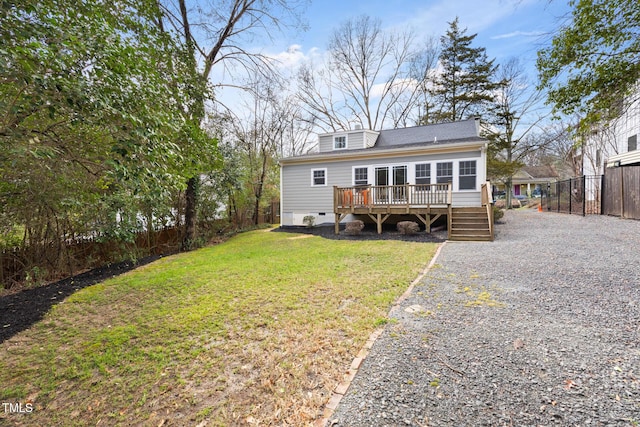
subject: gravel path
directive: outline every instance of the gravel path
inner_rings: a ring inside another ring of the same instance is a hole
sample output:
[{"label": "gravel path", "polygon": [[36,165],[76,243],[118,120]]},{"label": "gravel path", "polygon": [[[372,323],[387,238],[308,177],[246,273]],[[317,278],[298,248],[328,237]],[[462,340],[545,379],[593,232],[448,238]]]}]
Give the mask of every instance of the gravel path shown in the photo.
[{"label": "gravel path", "polygon": [[600,216],[576,216],[532,211],[509,211],[497,229],[495,242],[447,242],[433,267],[409,297],[391,311],[391,321],[376,342],[328,424],[334,426],[640,426],[640,222]]}]

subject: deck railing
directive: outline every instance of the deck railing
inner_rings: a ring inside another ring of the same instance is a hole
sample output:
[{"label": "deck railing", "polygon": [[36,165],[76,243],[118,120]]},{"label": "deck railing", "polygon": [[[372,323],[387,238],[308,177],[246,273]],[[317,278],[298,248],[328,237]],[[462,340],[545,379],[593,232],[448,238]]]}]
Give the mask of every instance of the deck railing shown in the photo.
[{"label": "deck railing", "polygon": [[491,185],[489,181],[482,184],[481,189],[481,200],[482,206],[486,208],[487,213],[490,236],[492,241],[494,238],[494,228],[493,205],[493,199],[491,189]]},{"label": "deck railing", "polygon": [[447,206],[451,204],[452,200],[452,187],[451,183],[443,183],[441,184],[412,184],[389,186],[368,186],[334,187],[334,207],[337,209],[341,208],[372,207],[388,206],[392,207],[441,206]]}]

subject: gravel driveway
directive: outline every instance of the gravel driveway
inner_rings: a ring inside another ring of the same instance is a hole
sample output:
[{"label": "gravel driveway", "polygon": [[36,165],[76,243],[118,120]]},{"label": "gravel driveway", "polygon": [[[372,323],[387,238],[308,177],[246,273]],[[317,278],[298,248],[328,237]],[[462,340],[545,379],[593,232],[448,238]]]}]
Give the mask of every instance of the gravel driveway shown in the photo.
[{"label": "gravel driveway", "polygon": [[433,267],[407,298],[392,310],[390,322],[376,342],[327,425],[336,426],[640,426],[640,222],[600,216],[579,216],[531,211],[508,212],[497,229],[495,242],[446,242]]}]

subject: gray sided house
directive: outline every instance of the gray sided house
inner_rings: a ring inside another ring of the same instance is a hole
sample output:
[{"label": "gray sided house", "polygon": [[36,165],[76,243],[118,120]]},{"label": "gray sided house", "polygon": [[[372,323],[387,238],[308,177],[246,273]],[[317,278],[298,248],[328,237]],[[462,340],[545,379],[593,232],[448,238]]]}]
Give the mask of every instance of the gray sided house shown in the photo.
[{"label": "gray sided house", "polygon": [[486,156],[487,140],[479,136],[479,119],[471,119],[457,122],[378,131],[360,129],[319,135],[319,149],[317,153],[281,159],[281,226],[303,226],[305,216],[314,216],[316,224],[333,223],[338,233],[340,223],[356,218],[374,222],[381,233],[383,223],[411,216],[429,232],[432,224],[440,218],[446,218],[450,239],[469,240],[493,240],[490,186],[486,181]]}]

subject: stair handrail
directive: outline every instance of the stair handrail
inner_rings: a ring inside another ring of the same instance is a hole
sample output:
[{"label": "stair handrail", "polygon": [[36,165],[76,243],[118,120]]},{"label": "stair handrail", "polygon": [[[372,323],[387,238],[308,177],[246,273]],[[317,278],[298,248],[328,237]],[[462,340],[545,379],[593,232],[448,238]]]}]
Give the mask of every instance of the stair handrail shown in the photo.
[{"label": "stair handrail", "polygon": [[494,234],[493,211],[493,198],[491,192],[491,186],[490,181],[487,181],[481,185],[481,196],[482,206],[484,206],[487,212],[487,217],[488,219],[490,236],[492,241],[494,240]]}]

